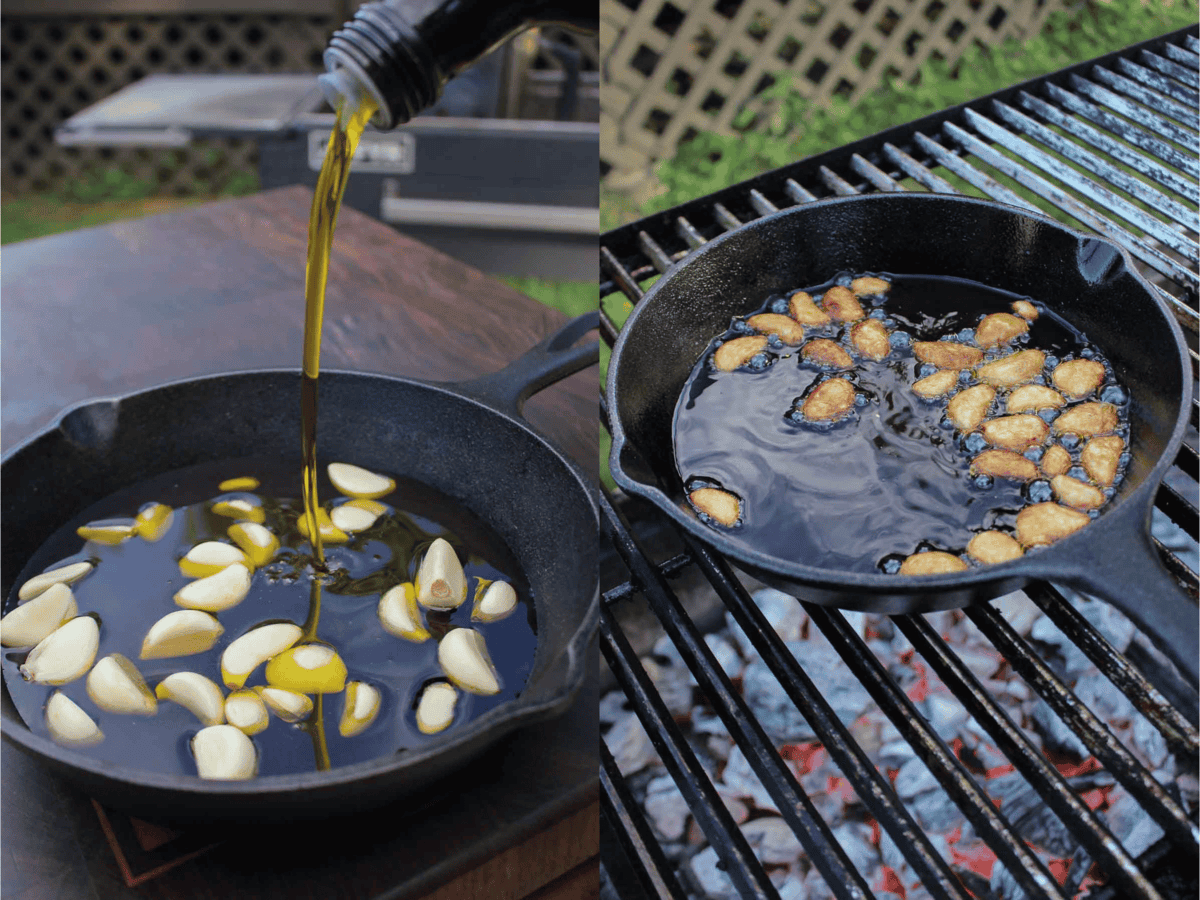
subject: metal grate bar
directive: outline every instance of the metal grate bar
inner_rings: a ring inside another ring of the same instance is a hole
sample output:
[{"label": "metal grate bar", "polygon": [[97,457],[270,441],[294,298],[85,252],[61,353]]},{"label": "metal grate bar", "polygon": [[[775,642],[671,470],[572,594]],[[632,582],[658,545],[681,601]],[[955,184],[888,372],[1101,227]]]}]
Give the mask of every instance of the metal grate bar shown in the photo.
[{"label": "metal grate bar", "polygon": [[1126,660],[1075,607],[1065,600],[1050,584],[1039,583],[1027,586],[1025,593],[1052,621],[1060,631],[1075,644],[1110,682],[1120,689],[1130,701],[1162,734],[1174,752],[1189,757],[1194,768],[1200,760],[1200,732],[1180,714],[1145,677]]},{"label": "metal grate bar", "polygon": [[1200,103],[1200,74],[1194,69],[1189,69],[1171,60],[1158,55],[1148,50],[1142,50],[1139,56],[1143,63],[1148,67],[1160,73],[1176,80],[1190,87],[1199,93],[1195,102]]},{"label": "metal grate bar", "polygon": [[690,249],[694,250],[708,242],[691,223],[685,218],[681,216],[676,218],[676,231],[685,241],[688,245]]},{"label": "metal grate bar", "polygon": [[1137,868],[1132,859],[1108,829],[1013,722],[1004,709],[994,702],[972,674],[923,618],[905,615],[891,618],[920,655],[931,665],[943,682],[991,737],[993,741],[1094,858],[1102,863],[1111,877],[1138,898],[1161,898],[1158,893]]},{"label": "metal grate bar", "polygon": [[1061,189],[1004,156],[982,141],[950,122],[945,122],[943,131],[973,155],[1055,205],[1099,233],[1126,247],[1131,253],[1158,271],[1179,283],[1191,286],[1194,291],[1200,283],[1200,274],[1185,269],[1163,254],[1139,241],[1127,231],[1074,198]]},{"label": "metal grate bar", "polygon": [[[601,651],[619,685],[629,699],[661,759],[685,798],[702,831],[727,865],[730,878],[744,897],[778,898],[777,894],[747,840],[726,808],[710,779],[681,733],[609,610],[601,606],[599,626]],[[605,500],[606,528],[612,538],[613,513]],[[614,542],[620,550],[623,543],[614,537]]]},{"label": "metal grate bar", "polygon": [[1194,89],[1189,88],[1174,79],[1125,59],[1118,59],[1116,63],[1122,74],[1144,86],[1158,91],[1193,108],[1200,103],[1200,94]]},{"label": "metal grate bar", "polygon": [[1078,76],[1072,75],[1070,81],[1075,90],[1100,104],[1164,137],[1181,145],[1194,153],[1197,145],[1196,136],[1177,124],[1148,111],[1143,106]]},{"label": "metal grate bar", "polygon": [[1170,44],[1163,44],[1164,55],[1172,60],[1185,66],[1189,71],[1194,72],[1200,63],[1200,58],[1197,57],[1195,50],[1190,51],[1186,49]]},{"label": "metal grate bar", "polygon": [[895,791],[874,766],[749,595],[723,559],[685,536],[690,550],[700,568],[792,702],[815,732],[820,743],[838,765],[856,793],[881,825],[893,838],[925,888],[941,898],[960,898],[966,900],[969,896],[930,842],[928,837],[900,801]]},{"label": "metal grate bar", "polygon": [[[1098,81],[1129,98],[1151,108],[1184,125],[1194,129],[1194,111],[1169,99],[1156,95],[1129,78],[1124,77],[1102,67],[1097,66],[1092,69],[1092,76]],[[1187,135],[1186,140],[1195,140],[1194,135],[1182,130],[1180,135]]]},{"label": "metal grate bar", "polygon": [[980,788],[963,765],[920,713],[872,652],[839,612],[803,602],[805,610],[907,742],[972,824],[976,832],[990,847],[1020,886],[1032,897],[1065,898],[1061,888],[1038,857],[1031,853],[1009,822]]},{"label": "metal grate bar", "polygon": [[824,184],[837,195],[842,196],[855,195],[859,193],[855,188],[827,167],[821,165],[818,171],[819,176]]},{"label": "metal grate bar", "polygon": [[761,216],[766,216],[778,211],[778,208],[759,191],[756,189],[752,189],[749,193],[749,198],[752,205],[756,211]]},{"label": "metal grate bar", "polygon": [[785,189],[789,197],[797,204],[814,201],[817,197],[799,184],[792,178],[787,178],[785,184]]},{"label": "metal grate bar", "polygon": [[1172,486],[1164,483],[1156,497],[1156,506],[1195,540],[1198,536],[1198,519],[1200,512],[1193,500],[1180,493]]},{"label": "metal grate bar", "polygon": [[[814,866],[819,870],[839,900],[864,900],[873,896],[869,887],[855,868],[804,790],[800,786],[739,693],[720,668],[711,651],[658,571],[652,566],[622,521],[617,548],[635,581],[641,586],[648,603],[712,706],[737,744],[804,848]],[[610,521],[620,521],[618,514],[604,497],[601,502]]]},{"label": "metal grate bar", "polygon": [[1127,789],[1174,843],[1188,851],[1189,855],[1200,859],[1200,829],[1189,821],[1186,813],[1165,791],[1152,775],[1031,649],[993,607],[984,604],[963,610],[968,617],[1005,657],[1016,672],[1043,698],[1056,714],[1076,734],[1110,774]]},{"label": "metal grate bar", "polygon": [[1190,446],[1185,442],[1181,447],[1180,451],[1176,458],[1175,463],[1179,467],[1194,480],[1200,480],[1200,456],[1198,456],[1196,449]]},{"label": "metal grate bar", "polygon": [[854,154],[851,159],[851,168],[858,174],[864,178],[875,188],[884,192],[898,192],[904,189],[890,176],[858,154]]},{"label": "metal grate bar", "polygon": [[[1008,124],[1035,138],[1042,144],[1101,177],[1139,201],[1153,208],[1195,231],[1197,224],[1197,212],[1172,199],[1147,184],[1105,161],[1095,154],[1083,149],[1010,106],[997,101],[993,104],[996,114]],[[1162,227],[1179,237],[1179,233],[1162,223]]]},{"label": "metal grate bar", "polygon": [[1068,110],[1104,128],[1121,139],[1157,157],[1174,168],[1195,176],[1200,176],[1200,163],[1193,154],[1184,153],[1179,149],[1068,91],[1064,90],[1053,83],[1048,82],[1043,85],[1043,89],[1050,98]]},{"label": "metal grate bar", "polygon": [[994,199],[1041,214],[1038,208],[985,173],[975,168],[953,152],[920,133],[916,133],[913,138],[918,146],[940,165],[982,191]]},{"label": "metal grate bar", "polygon": [[1166,568],[1174,577],[1183,582],[1185,587],[1194,598],[1200,586],[1200,581],[1197,576],[1157,538],[1153,538],[1152,543],[1161,557]]},{"label": "metal grate bar", "polygon": [[955,194],[960,193],[949,182],[934,173],[911,156],[890,143],[885,143],[883,147],[884,155],[904,173],[931,191],[938,193]]},{"label": "metal grate bar", "polygon": [[686,894],[679,885],[672,869],[650,827],[625,783],[605,743],[600,740],[600,781],[602,810],[613,826],[611,830],[620,842],[627,855],[638,861],[637,872],[642,879],[642,886],[659,898],[674,900],[685,900]]},{"label": "metal grate bar", "polygon": [[[970,110],[966,110],[967,120],[980,134],[1070,186],[1074,190],[1160,241],[1160,242],[1193,260],[1200,258],[1200,247],[1166,224],[1151,216],[1110,190],[1101,187],[1095,182],[988,119]],[[1026,120],[1031,126],[1040,127],[1013,109],[1014,115]]]},{"label": "metal grate bar", "polygon": [[620,290],[632,301],[640,300],[644,293],[628,271],[623,267],[608,248],[603,246],[600,248],[601,270],[612,278]]},{"label": "metal grate bar", "polygon": [[672,264],[672,258],[659,246],[660,245],[643,230],[638,235],[638,244],[641,249],[650,259],[655,268],[664,273]]},{"label": "metal grate bar", "polygon": [[1135,152],[1122,143],[1106,136],[1099,131],[1076,118],[1065,114],[1056,107],[1023,91],[1019,95],[1021,105],[1051,124],[1085,141],[1115,159],[1126,164],[1179,196],[1186,197],[1194,203],[1200,203],[1200,186],[1195,181],[1182,178],[1173,171],[1144,155]]},{"label": "metal grate bar", "polygon": [[720,203],[714,203],[713,208],[715,217],[718,223],[727,231],[735,230],[743,224],[740,220],[729,211],[725,206]]},{"label": "metal grate bar", "polygon": [[[664,578],[671,578],[677,575],[694,561],[689,553],[683,553],[658,564],[657,568]],[[607,606],[629,599],[639,591],[638,587],[630,582],[626,582],[603,593],[602,600]]]}]

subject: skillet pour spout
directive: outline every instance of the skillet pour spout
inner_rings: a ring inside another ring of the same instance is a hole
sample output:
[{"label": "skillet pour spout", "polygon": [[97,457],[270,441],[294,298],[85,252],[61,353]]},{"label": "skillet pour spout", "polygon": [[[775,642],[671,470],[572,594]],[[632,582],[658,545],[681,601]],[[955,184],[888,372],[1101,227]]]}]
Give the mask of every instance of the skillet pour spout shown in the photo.
[{"label": "skillet pour spout", "polygon": [[[1197,602],[1163,567],[1148,532],[1154,497],[1182,442],[1191,405],[1192,379],[1184,338],[1171,312],[1134,268],[1127,251],[1106,240],[1073,230],[1047,217],[991,201],[940,194],[892,193],[829,198],[772,214],[716,238],[668,270],[635,308],[614,346],[606,387],[613,441],[609,466],[621,488],[650,500],[690,534],[762,581],[819,605],[891,614],[928,612],[988,601],[1036,579],[1063,582],[1103,598],[1134,620],[1194,685],[1200,670]],[[674,407],[697,359],[732,320],[758,310],[768,297],[827,281],[839,272],[869,272],[962,278],[1039,301],[1066,320],[1103,353],[1130,396],[1129,464],[1115,498],[1097,520],[1065,539],[1008,563],[973,568],[955,575],[907,576],[843,571],[774,555],[728,531],[708,527],[692,512],[674,462]]]}]

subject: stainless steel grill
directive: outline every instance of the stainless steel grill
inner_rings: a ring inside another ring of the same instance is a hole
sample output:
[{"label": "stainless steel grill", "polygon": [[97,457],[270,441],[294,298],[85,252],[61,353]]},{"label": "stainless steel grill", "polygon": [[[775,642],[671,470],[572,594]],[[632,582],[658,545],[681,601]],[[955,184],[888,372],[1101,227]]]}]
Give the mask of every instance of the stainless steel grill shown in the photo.
[{"label": "stainless steel grill", "polygon": [[[826,196],[908,190],[971,194],[1053,214],[1116,240],[1128,249],[1182,324],[1196,373],[1198,262],[1200,43],[1195,27],[1038,79],[773,171],[601,236],[602,299],[620,294],[637,304],[643,284],[714,237],[760,216]],[[658,559],[647,547],[646,528],[663,530],[665,521],[633,518],[623,497],[604,496],[604,530],[615,551],[601,618],[600,644],[609,668],[738,893],[746,897],[775,897],[777,890],[632,647],[617,615],[622,604],[641,593],[681,659],[835,896],[846,899],[876,896],[716,658],[668,581],[683,571],[699,572],[738,624],[874,820],[896,845],[930,897],[992,896],[942,855],[820,691],[820,672],[809,672],[790,652],[725,560],[680,532],[683,551]],[[1049,761],[923,616],[895,616],[892,623],[1078,843],[1076,858],[1095,862],[1104,877],[1092,896],[1152,898],[1193,895],[1200,840],[1194,805],[1161,784],[1039,654],[991,605],[966,610],[968,619],[1162,830],[1165,837],[1135,860],[1071,782]],[[808,615],[1028,898],[1072,898],[1079,887],[1079,866],[1065,879],[1057,878],[905,692],[843,613],[803,603]],[[1160,733],[1173,753],[1194,771],[1200,758],[1196,688],[1136,645],[1119,653],[1054,585],[1040,582],[1025,589],[1030,599]],[[601,743],[601,777],[606,845],[602,867],[602,895],[684,897],[688,894],[607,748]],[[1190,433],[1156,502],[1157,514],[1197,540],[1197,405],[1192,405]],[[1157,543],[1171,572],[1195,595],[1198,579],[1182,553]],[[602,330],[611,345],[619,326],[605,315]]]}]

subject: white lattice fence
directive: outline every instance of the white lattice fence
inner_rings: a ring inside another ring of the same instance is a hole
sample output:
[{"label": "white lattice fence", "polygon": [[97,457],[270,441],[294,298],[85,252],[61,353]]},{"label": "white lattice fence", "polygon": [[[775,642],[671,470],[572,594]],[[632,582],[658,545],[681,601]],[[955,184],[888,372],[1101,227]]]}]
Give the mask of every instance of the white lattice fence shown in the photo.
[{"label": "white lattice fence", "polygon": [[836,95],[854,101],[892,75],[908,79],[931,57],[954,61],[975,42],[991,45],[1007,37],[1026,38],[1036,33],[1056,0],[777,0],[600,0],[602,72],[601,113],[601,158],[606,182],[617,184],[673,152],[678,143],[700,129],[731,134],[734,117],[744,108],[757,109],[756,97],[773,84],[781,73],[790,73],[793,88],[819,104]]}]

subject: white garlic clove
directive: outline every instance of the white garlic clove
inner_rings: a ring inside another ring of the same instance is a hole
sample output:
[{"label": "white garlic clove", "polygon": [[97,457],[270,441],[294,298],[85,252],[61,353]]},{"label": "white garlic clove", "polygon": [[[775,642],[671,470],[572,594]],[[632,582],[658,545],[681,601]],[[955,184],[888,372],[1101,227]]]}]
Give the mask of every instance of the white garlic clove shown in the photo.
[{"label": "white garlic clove", "polygon": [[216,612],[227,610],[241,603],[250,590],[251,582],[250,570],[240,563],[234,563],[216,573],[187,584],[174,595],[174,601],[177,605],[185,608]]},{"label": "white garlic clove", "polygon": [[88,574],[94,567],[93,563],[86,561],[82,561],[48,570],[31,578],[22,585],[18,592],[18,598],[21,603],[31,600],[55,584],[62,584],[69,585],[78,581]]},{"label": "white garlic clove", "polygon": [[302,628],[291,623],[272,623],[253,629],[230,643],[222,654],[221,663],[222,680],[227,687],[234,689],[243,687],[250,674],[261,664],[295,644],[302,635]]},{"label": "white garlic clove", "polygon": [[281,687],[300,694],[319,693],[339,693],[345,688],[347,671],[345,663],[333,648],[324,644],[303,644],[284,651],[273,657],[268,663],[264,672],[267,683],[274,687]]},{"label": "white garlic clove", "polygon": [[343,711],[339,723],[339,733],[344,737],[356,736],[368,728],[377,717],[381,704],[381,695],[378,689],[365,682],[351,681],[346,686]]},{"label": "white garlic clove", "polygon": [[22,674],[27,680],[42,684],[59,685],[70,683],[85,674],[94,660],[99,646],[99,626],[95,618],[86,615],[76,617],[57,629],[35,646],[20,669]]},{"label": "white garlic clove", "polygon": [[137,534],[148,542],[156,542],[164,537],[169,530],[174,520],[174,512],[172,508],[160,503],[148,503],[141,508],[135,518],[135,529]]},{"label": "white garlic clove", "polygon": [[266,729],[269,723],[269,714],[265,703],[256,691],[248,689],[231,692],[225,701],[224,712],[227,723],[238,728],[248,735],[255,735]]},{"label": "white garlic clove", "polygon": [[19,606],[0,619],[0,645],[7,647],[34,646],[77,615],[77,605],[71,588],[63,583],[55,583],[26,603]]},{"label": "white garlic clove", "polygon": [[210,679],[196,672],[182,671],[169,675],[155,687],[155,696],[160,700],[174,702],[190,711],[206,726],[216,725],[225,723],[225,698],[219,686]]},{"label": "white garlic clove", "polygon": [[467,589],[466,578],[462,567],[451,545],[444,538],[436,538],[427,551],[418,572],[416,582],[417,600],[421,605],[431,609],[454,610],[465,601]]},{"label": "white garlic clove", "polygon": [[180,610],[166,615],[153,624],[143,641],[140,653],[140,659],[152,659],[191,655],[208,651],[224,631],[224,627],[209,613],[198,610]]},{"label": "white garlic clove", "polygon": [[[329,513],[323,508],[318,508],[316,512],[317,524],[323,543],[347,543],[350,539],[350,535],[334,525]],[[297,528],[303,537],[309,538],[308,516],[302,514],[297,522]]]},{"label": "white garlic clove", "polygon": [[252,476],[242,476],[224,480],[218,485],[218,489],[225,492],[234,491],[252,491],[257,489],[260,485],[259,480]]},{"label": "white garlic clove", "polygon": [[157,711],[157,700],[141,674],[130,660],[121,654],[113,653],[99,660],[88,674],[86,687],[89,698],[100,708],[110,712],[134,715],[154,716]]},{"label": "white garlic clove", "polygon": [[445,682],[435,682],[425,687],[419,700],[416,712],[416,719],[419,730],[425,734],[434,734],[444,730],[452,723],[458,695],[453,686]]},{"label": "white garlic clove", "polygon": [[136,522],[131,519],[112,519],[94,522],[76,529],[78,535],[86,540],[101,544],[113,546],[120,544],[132,537],[136,532]]},{"label": "white garlic clove", "polygon": [[45,715],[46,725],[52,739],[58,744],[68,747],[82,747],[91,746],[103,740],[104,735],[95,722],[80,706],[59,691],[54,691],[46,706]]},{"label": "white garlic clove", "polygon": [[229,725],[213,725],[201,729],[192,740],[191,746],[200,778],[217,780],[247,780],[253,778],[257,771],[257,753],[253,743],[241,730]]},{"label": "white garlic clove", "polygon": [[179,566],[184,575],[195,578],[205,578],[235,564],[240,564],[252,570],[252,566],[244,552],[236,546],[218,541],[205,541],[191,548],[179,562]]},{"label": "white garlic clove", "polygon": [[386,507],[373,500],[352,500],[333,508],[330,514],[331,523],[337,528],[347,533],[356,533],[364,531],[372,527],[381,515],[386,511]]},{"label": "white garlic clove", "polygon": [[378,605],[378,616],[383,627],[389,634],[415,642],[422,642],[430,638],[431,634],[422,624],[421,615],[416,599],[415,587],[410,583],[406,582],[390,589],[383,594]]},{"label": "white garlic clove", "polygon": [[376,499],[392,492],[396,486],[395,481],[389,477],[374,473],[366,469],[346,463],[330,463],[327,468],[330,481],[337,490],[347,496],[359,499]]},{"label": "white garlic clove", "polygon": [[243,494],[216,500],[211,508],[211,513],[240,521],[247,521],[259,524],[265,522],[265,512],[260,498],[252,494]]},{"label": "white garlic clove", "polygon": [[501,688],[497,672],[488,654],[483,635],[474,629],[464,628],[454,628],[443,637],[438,646],[438,662],[446,676],[456,686],[463,690],[480,695],[492,695],[498,693]]},{"label": "white garlic clove", "polygon": [[515,610],[517,603],[517,596],[514,588],[506,582],[497,581],[489,584],[478,599],[472,612],[471,617],[472,621],[487,622],[494,622],[504,618]]},{"label": "white garlic clove", "polygon": [[247,556],[256,567],[261,567],[270,562],[280,545],[279,539],[263,525],[253,522],[239,522],[229,527],[227,532],[230,538]]},{"label": "white garlic clove", "polygon": [[254,690],[258,693],[270,711],[283,721],[290,723],[296,723],[304,719],[312,712],[314,705],[312,699],[305,695],[281,688],[256,686]]}]

